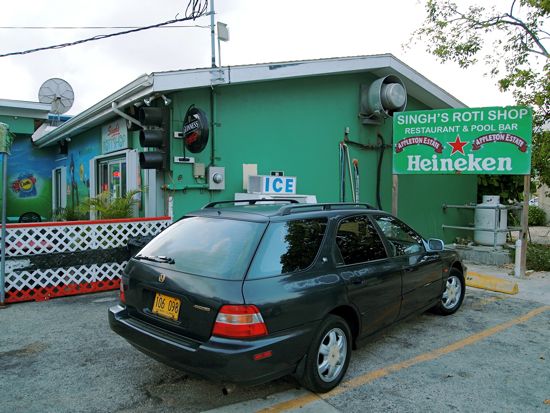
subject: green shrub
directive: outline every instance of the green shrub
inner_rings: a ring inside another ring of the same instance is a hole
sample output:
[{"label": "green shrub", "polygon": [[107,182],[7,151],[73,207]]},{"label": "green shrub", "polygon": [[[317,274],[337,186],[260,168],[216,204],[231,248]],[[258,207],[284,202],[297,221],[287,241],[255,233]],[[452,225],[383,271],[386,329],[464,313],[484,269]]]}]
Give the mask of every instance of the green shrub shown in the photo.
[{"label": "green shrub", "polygon": [[130,191],[123,197],[112,197],[110,193],[106,191],[99,194],[98,197],[86,199],[81,206],[82,210],[91,212],[95,211],[98,215],[98,218],[105,219],[130,218],[133,212],[133,208],[139,201],[133,197],[141,191],[135,189],[134,191]]},{"label": "green shrub", "polygon": [[528,222],[529,226],[544,226],[546,223],[546,214],[544,210],[537,206],[531,205],[530,207],[529,205],[528,216]]},{"label": "green shrub", "polygon": [[55,210],[52,217],[53,221],[69,221],[88,220],[89,218],[88,213],[72,208],[69,207],[65,208],[59,208]]},{"label": "green shrub", "polygon": [[538,271],[550,271],[550,245],[546,245],[529,243],[527,249],[526,263],[527,269]]}]

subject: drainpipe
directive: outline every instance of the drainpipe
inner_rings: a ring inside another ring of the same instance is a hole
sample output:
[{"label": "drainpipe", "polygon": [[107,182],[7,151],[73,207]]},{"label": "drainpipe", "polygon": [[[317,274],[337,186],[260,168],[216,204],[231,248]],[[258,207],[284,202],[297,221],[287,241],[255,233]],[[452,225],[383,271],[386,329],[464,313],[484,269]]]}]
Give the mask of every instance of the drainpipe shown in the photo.
[{"label": "drainpipe", "polygon": [[216,113],[215,109],[217,101],[216,97],[216,93],[213,85],[211,85],[210,92],[210,101],[211,133],[210,132],[211,138],[211,157],[210,162],[213,167],[215,164],[215,133],[216,123],[215,119]]},{"label": "drainpipe", "polygon": [[[215,95],[214,86],[211,79],[210,98],[210,112],[211,134],[211,157],[210,162],[211,166],[215,165],[215,151],[214,147],[215,143],[215,129],[216,125],[215,118],[215,111],[216,99]],[[211,40],[211,64],[213,68],[216,67],[216,57],[215,59],[216,52],[215,39],[216,41],[215,30],[215,13],[214,0],[210,0],[210,18]]]}]

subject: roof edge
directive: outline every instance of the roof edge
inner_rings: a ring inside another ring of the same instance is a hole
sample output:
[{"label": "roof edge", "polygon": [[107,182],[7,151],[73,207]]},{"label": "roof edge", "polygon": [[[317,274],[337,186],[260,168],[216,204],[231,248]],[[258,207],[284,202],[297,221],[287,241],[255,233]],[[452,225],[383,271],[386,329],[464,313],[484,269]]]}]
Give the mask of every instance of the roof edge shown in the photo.
[{"label": "roof edge", "polygon": [[60,126],[54,130],[40,137],[35,143],[41,148],[46,146],[55,142],[63,137],[70,136],[76,132],[84,129],[89,125],[98,119],[102,118],[106,118],[111,115],[112,109],[111,102],[118,102],[121,106],[126,104],[125,100],[135,100],[131,97],[146,89],[153,85],[153,76],[148,74],[143,74],[117,91],[108,96],[96,104],[85,110]]},{"label": "roof edge", "polygon": [[371,71],[380,76],[396,74],[402,77],[410,94],[432,108],[466,107],[465,104],[391,54],[357,56],[311,60],[255,64],[159,72],[143,75],[66,122],[55,130],[44,135],[36,142],[39,147],[43,147],[92,127],[102,121],[106,121],[115,114],[111,108],[114,101],[121,108],[152,93],[167,93],[174,90],[286,79],[303,77]]},{"label": "roof edge", "polygon": [[39,119],[47,119],[51,108],[51,104],[46,104],[46,103],[6,99],[0,99],[0,114],[6,116],[26,116]]}]

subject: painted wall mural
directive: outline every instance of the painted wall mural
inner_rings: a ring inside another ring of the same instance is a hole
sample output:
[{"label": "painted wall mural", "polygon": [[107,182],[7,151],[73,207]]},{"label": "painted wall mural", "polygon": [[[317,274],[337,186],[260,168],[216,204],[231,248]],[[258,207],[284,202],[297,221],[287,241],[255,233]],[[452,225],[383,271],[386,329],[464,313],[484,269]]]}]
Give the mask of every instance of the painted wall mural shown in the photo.
[{"label": "painted wall mural", "polygon": [[92,136],[83,136],[78,139],[74,139],[70,144],[66,162],[67,172],[67,208],[77,208],[83,201],[89,197],[90,177],[89,163],[92,158],[100,154],[101,146],[101,142],[99,134]]},{"label": "painted wall mural", "polygon": [[10,221],[16,220],[22,214],[26,212],[36,212],[44,219],[50,219],[52,211],[52,190],[51,175],[54,163],[56,148],[37,149],[33,147],[30,137],[22,136],[17,136],[12,147],[12,152],[8,160],[8,178],[7,213]]}]

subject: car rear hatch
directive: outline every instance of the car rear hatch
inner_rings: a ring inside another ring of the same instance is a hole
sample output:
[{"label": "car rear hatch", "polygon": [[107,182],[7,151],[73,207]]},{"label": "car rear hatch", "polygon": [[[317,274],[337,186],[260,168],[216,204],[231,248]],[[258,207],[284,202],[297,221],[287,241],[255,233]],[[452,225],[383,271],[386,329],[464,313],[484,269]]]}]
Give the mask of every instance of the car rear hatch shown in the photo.
[{"label": "car rear hatch", "polygon": [[242,280],[221,280],[172,270],[166,265],[156,265],[133,260],[129,264],[127,269],[128,285],[125,295],[129,315],[153,325],[194,340],[205,341],[210,337],[219,308],[225,303],[242,303]]},{"label": "car rear hatch", "polygon": [[242,285],[244,275],[265,228],[265,223],[234,220],[211,217],[188,217],[174,224],[158,236],[130,261],[123,276],[126,304],[129,316],[139,319],[155,327],[201,342],[208,340],[211,335],[218,312],[223,304],[243,304]]}]

